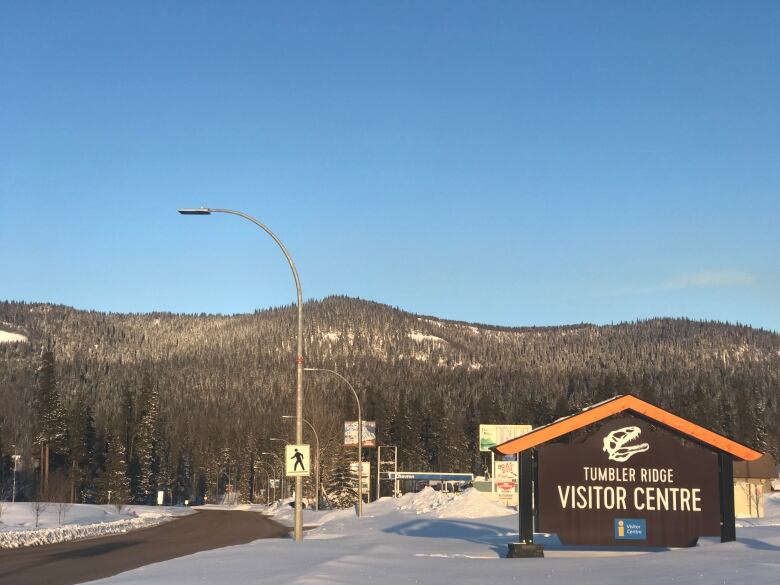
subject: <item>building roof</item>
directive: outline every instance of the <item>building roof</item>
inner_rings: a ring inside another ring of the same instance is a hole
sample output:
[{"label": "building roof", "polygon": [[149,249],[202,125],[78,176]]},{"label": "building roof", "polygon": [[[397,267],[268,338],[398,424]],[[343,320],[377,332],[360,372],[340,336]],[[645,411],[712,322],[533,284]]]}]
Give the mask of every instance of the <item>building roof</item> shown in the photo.
[{"label": "building roof", "polygon": [[714,449],[730,454],[739,460],[753,461],[761,457],[762,453],[678,416],[668,411],[629,394],[615,397],[589,407],[575,414],[557,420],[547,425],[541,426],[526,434],[498,445],[492,449],[499,454],[506,455],[515,454],[540,445],[624,411],[629,411],[656,422]]},{"label": "building roof", "polygon": [[734,478],[759,479],[773,479],[778,477],[778,471],[776,463],[771,454],[767,453],[755,461],[734,461],[733,474]]}]

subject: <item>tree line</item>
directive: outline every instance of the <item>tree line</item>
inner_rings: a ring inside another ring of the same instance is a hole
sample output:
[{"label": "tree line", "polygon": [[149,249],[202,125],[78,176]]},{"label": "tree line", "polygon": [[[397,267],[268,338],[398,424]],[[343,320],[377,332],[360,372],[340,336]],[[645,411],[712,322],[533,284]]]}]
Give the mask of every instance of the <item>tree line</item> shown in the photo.
[{"label": "tree line", "polygon": [[[7,496],[12,477],[14,452],[22,455],[22,469],[17,475],[19,497],[95,502],[123,502],[152,503],[160,490],[169,502],[213,500],[229,492],[238,500],[257,499],[269,476],[279,476],[278,461],[264,452],[283,453],[271,437],[293,440],[294,423],[280,416],[294,414],[296,312],[291,305],[244,315],[119,314],[82,311],[59,305],[1,302],[0,329],[27,335],[29,343],[0,343],[0,496]],[[657,319],[606,326],[583,324],[562,327],[510,328],[449,321],[405,312],[385,305],[341,296],[305,303],[306,365],[333,368],[348,378],[360,394],[365,419],[377,421],[378,442],[399,447],[399,469],[482,472],[477,443],[479,423],[545,423],[616,394],[630,392],[756,448],[777,455],[779,447],[780,335],[740,325],[677,319]],[[321,473],[325,490],[349,501],[348,462],[355,454],[343,448],[343,421],[357,419],[353,396],[338,378],[307,372],[304,382],[304,415],[318,430],[322,451]]]}]

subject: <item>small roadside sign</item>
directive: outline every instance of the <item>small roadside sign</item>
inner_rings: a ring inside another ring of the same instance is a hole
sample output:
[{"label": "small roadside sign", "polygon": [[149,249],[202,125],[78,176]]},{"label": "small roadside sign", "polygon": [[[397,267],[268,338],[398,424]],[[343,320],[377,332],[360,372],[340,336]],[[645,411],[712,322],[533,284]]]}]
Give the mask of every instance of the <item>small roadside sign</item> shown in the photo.
[{"label": "small roadside sign", "polygon": [[285,450],[286,476],[291,477],[307,477],[311,474],[309,470],[310,466],[309,463],[310,447],[308,444],[296,445],[287,444]]}]

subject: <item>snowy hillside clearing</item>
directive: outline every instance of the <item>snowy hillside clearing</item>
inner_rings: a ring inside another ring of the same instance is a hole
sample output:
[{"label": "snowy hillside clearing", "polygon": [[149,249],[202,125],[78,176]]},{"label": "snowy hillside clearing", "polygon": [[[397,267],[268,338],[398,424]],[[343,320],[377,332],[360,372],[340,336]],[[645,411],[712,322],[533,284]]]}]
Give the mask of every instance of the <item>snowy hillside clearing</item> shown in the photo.
[{"label": "snowy hillside clearing", "polygon": [[39,518],[38,528],[35,527],[35,516],[29,502],[2,502],[2,516],[0,516],[0,549],[48,544],[128,532],[135,529],[148,527],[167,521],[173,517],[192,513],[192,509],[184,508],[148,506],[130,506],[123,508],[122,513],[117,513],[115,506],[105,505],[74,504],[64,515],[61,526],[59,520],[59,511],[56,503],[48,503]]},{"label": "snowy hillside clearing", "polygon": [[[314,513],[306,510],[303,524],[316,527],[306,531],[303,544],[289,539],[259,540],[249,544],[209,551],[135,570],[97,582],[103,585],[188,585],[195,582],[247,585],[288,583],[295,585],[337,584],[342,585],[393,585],[406,584],[449,585],[456,583],[492,585],[496,583],[535,583],[592,585],[723,584],[780,584],[780,526],[761,526],[738,529],[738,542],[722,544],[715,538],[704,539],[697,548],[646,551],[584,547],[562,547],[553,536],[537,535],[537,540],[546,544],[545,559],[505,559],[506,544],[516,539],[518,518],[515,514],[496,515],[496,505],[476,492],[467,491],[459,497],[426,490],[397,499],[385,498],[365,506],[365,518],[357,519],[353,510]],[[292,508],[279,506],[275,519],[292,524]]]},{"label": "snowy hillside clearing", "polygon": [[420,343],[425,342],[437,343],[438,344],[446,343],[445,340],[439,337],[427,334],[422,333],[418,331],[413,331],[407,334],[407,336],[416,342]]},{"label": "snowy hillside clearing", "polygon": [[28,343],[28,338],[23,335],[2,330],[0,330],[0,343],[12,343],[21,342]]}]

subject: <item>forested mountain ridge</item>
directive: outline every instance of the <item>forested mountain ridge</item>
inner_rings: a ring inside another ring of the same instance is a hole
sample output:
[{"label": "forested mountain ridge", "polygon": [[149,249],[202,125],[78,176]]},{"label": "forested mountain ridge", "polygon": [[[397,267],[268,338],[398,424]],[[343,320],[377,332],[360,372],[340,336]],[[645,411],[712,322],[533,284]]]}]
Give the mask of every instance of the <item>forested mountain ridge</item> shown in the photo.
[{"label": "forested mountain ridge", "polygon": [[[404,469],[478,470],[477,424],[507,422],[540,424],[617,393],[632,392],[755,447],[777,452],[780,445],[778,418],[780,395],[780,335],[744,326],[676,319],[658,319],[607,326],[581,325],[538,328],[508,328],[456,322],[412,314],[382,304],[344,297],[330,297],[304,305],[305,364],[335,369],[347,377],[362,396],[365,419],[376,419],[380,443],[399,446],[399,464]],[[268,437],[292,438],[292,425],[279,417],[294,412],[296,308],[267,309],[247,315],[118,314],[83,311],[57,305],[4,302],[0,304],[0,330],[25,335],[30,343],[0,343],[0,453],[7,455],[12,444],[32,459],[47,439],[55,449],[54,469],[80,469],[79,490],[96,496],[105,485],[111,443],[122,444],[130,492],[139,501],[163,484],[185,495],[197,484],[211,491],[229,480],[246,494],[258,454],[278,447]],[[314,424],[331,455],[323,461],[323,475],[336,466],[344,419],[355,419],[354,399],[335,377],[307,372],[304,381],[304,416]],[[60,419],[45,416],[44,385],[52,385],[62,412]],[[60,433],[41,428],[44,422],[64,427]],[[52,380],[41,374],[51,360]]]}]

